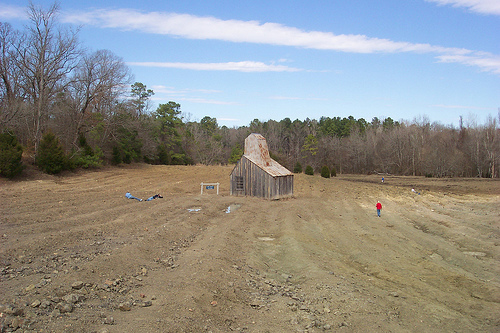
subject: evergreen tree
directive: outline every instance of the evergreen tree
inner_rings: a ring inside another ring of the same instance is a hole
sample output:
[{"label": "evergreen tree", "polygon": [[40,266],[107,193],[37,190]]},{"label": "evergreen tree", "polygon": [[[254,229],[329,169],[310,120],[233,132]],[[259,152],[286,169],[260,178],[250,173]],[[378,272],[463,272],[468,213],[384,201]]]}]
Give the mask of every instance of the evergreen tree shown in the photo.
[{"label": "evergreen tree", "polygon": [[330,178],[330,171],[328,167],[329,166],[323,166],[321,170],[321,176],[324,178]]},{"label": "evergreen tree", "polygon": [[18,142],[16,137],[9,133],[0,133],[0,175],[8,178],[12,178],[21,173],[24,167],[21,161],[22,157],[23,148]]},{"label": "evergreen tree", "polygon": [[43,135],[41,140],[40,145],[36,159],[36,163],[39,168],[44,172],[50,174],[57,174],[68,167],[68,160],[58,139],[52,132],[48,132]]},{"label": "evergreen tree", "polygon": [[244,152],[243,151],[238,143],[232,148],[230,159],[229,157],[228,163],[234,164],[238,162],[243,155]]},{"label": "evergreen tree", "polygon": [[302,164],[301,166],[300,162],[297,161],[297,162],[294,167],[294,171],[292,172],[297,173],[302,173],[303,169],[302,168]]}]

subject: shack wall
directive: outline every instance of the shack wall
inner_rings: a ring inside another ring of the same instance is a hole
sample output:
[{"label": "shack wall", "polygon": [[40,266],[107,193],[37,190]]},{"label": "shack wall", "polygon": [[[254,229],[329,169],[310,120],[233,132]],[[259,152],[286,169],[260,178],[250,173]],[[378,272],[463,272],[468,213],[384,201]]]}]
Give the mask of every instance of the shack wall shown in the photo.
[{"label": "shack wall", "polygon": [[243,156],[232,171],[230,178],[230,194],[238,196],[254,196],[269,199],[277,199],[292,196],[293,194],[293,175],[279,176],[273,176],[267,173],[267,172],[244,156]]}]

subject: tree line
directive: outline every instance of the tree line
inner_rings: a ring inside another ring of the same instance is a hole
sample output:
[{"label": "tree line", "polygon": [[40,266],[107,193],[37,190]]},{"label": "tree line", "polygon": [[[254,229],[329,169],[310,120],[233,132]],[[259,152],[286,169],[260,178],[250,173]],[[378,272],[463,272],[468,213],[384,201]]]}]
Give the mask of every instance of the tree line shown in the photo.
[{"label": "tree line", "polygon": [[491,117],[482,125],[471,121],[465,125],[461,120],[459,128],[432,123],[426,118],[410,121],[395,121],[391,118],[366,120],[352,117],[322,117],[318,120],[312,119],[253,120],[248,126],[229,128],[218,124],[215,118],[207,116],[198,121],[189,119],[189,115],[181,111],[181,105],[172,101],[160,105],[152,112],[150,103],[154,92],[141,82],[134,82],[132,74],[121,58],[107,50],[87,51],[78,40],[78,31],[65,28],[57,22],[58,7],[55,3],[47,11],[30,3],[28,8],[29,24],[23,31],[14,30],[10,24],[0,22],[0,144],[2,151],[0,158],[0,173],[5,175],[7,161],[19,158],[21,151],[24,163],[36,163],[46,172],[55,173],[66,168],[85,167],[97,167],[106,163],[115,164],[137,162],[156,164],[217,164],[236,163],[243,153],[245,137],[256,131],[266,138],[272,157],[290,170],[298,163],[318,171],[325,165],[341,173],[385,173],[403,175],[422,175],[436,177],[499,177],[500,131],[498,119]]}]

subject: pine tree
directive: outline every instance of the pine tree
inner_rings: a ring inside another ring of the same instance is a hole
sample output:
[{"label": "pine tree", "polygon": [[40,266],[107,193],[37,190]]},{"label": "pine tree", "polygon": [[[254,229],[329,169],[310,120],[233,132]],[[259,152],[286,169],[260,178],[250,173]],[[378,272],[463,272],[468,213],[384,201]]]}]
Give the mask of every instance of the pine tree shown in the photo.
[{"label": "pine tree", "polygon": [[0,133],[0,175],[8,178],[12,178],[21,173],[24,167],[21,161],[22,157],[23,148],[18,142],[16,137],[9,133]]},{"label": "pine tree", "polygon": [[50,174],[58,174],[63,170],[67,168],[67,158],[60,143],[58,138],[51,132],[46,132],[43,136],[41,140],[38,152],[36,159],[36,163],[39,168],[44,172]]}]

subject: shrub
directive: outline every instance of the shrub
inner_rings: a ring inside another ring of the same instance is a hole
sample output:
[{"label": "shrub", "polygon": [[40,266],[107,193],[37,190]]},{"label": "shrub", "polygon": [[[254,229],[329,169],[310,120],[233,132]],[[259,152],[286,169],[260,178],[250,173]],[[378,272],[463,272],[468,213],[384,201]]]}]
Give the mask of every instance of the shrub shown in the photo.
[{"label": "shrub", "polygon": [[93,154],[85,154],[85,153],[79,156],[75,159],[74,163],[76,167],[81,167],[86,169],[89,168],[97,168],[102,166],[102,160],[103,154],[100,148],[95,148],[97,149],[91,153]]},{"label": "shrub", "polygon": [[44,172],[50,174],[55,174],[59,173],[63,170],[67,169],[69,164],[68,160],[58,139],[52,132],[48,132],[43,135],[37,154],[36,159],[36,163],[39,168]]},{"label": "shrub", "polygon": [[113,165],[117,165],[121,163],[122,163],[122,156],[119,148],[117,147],[119,146],[113,146],[112,153],[112,158],[111,162]]},{"label": "shrub", "polygon": [[328,167],[327,166],[323,166],[321,170],[321,177],[326,178],[330,178],[330,171]]},{"label": "shrub", "polygon": [[337,175],[336,169],[334,165],[331,170],[331,175],[332,177],[336,177]]},{"label": "shrub", "polygon": [[94,151],[87,142],[85,136],[81,133],[78,140],[81,151],[70,161],[72,168],[76,167],[89,168],[97,168],[102,166],[102,160],[103,154],[101,148],[96,148]]},{"label": "shrub", "polygon": [[293,172],[296,173],[302,173],[303,169],[302,168],[302,164],[301,166],[300,162],[296,161],[298,162],[295,164]]},{"label": "shrub", "polygon": [[12,178],[21,173],[24,167],[21,161],[22,157],[23,148],[18,142],[16,137],[14,135],[7,133],[0,133],[0,175],[8,178]]},{"label": "shrub", "polygon": [[308,175],[314,175],[314,171],[312,167],[313,166],[307,165],[305,170],[305,174]]}]

